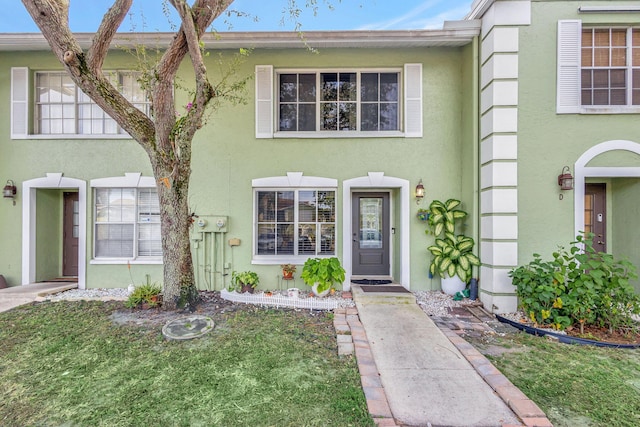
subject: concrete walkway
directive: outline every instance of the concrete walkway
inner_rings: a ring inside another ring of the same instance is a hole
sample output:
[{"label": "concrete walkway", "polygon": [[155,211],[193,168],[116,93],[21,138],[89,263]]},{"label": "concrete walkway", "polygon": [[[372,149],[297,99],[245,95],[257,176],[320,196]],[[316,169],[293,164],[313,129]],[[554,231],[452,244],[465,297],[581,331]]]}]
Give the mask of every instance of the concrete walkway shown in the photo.
[{"label": "concrete walkway", "polygon": [[[422,310],[416,303],[412,294],[398,294],[364,293],[359,287],[353,286],[353,293],[359,319],[366,334],[372,362],[367,360],[367,351],[359,351],[364,360],[359,356],[357,326],[353,321],[348,323],[356,328],[356,332],[352,331],[356,354],[363,379],[363,384],[372,415],[385,419],[376,420],[379,426],[395,425],[412,426],[497,426],[530,424],[524,419],[535,416],[545,416],[540,412],[516,414],[502,398],[512,396],[536,406],[512,385],[508,395],[500,396],[476,369],[484,370],[487,376],[498,375],[505,381],[502,385],[511,384],[477,351],[471,355],[479,360],[475,368],[452,341],[459,339],[462,349],[465,343],[472,350],[476,350],[453,332],[449,338]],[[377,370],[381,386],[380,392],[384,393],[392,418],[386,417],[378,395],[367,388],[365,383],[375,383],[376,377],[371,375],[372,368]],[[364,370],[370,375],[362,375]]]},{"label": "concrete walkway", "polygon": [[35,301],[48,295],[57,293],[77,288],[77,283],[69,282],[43,282],[0,289],[0,312],[7,311],[15,307]]}]

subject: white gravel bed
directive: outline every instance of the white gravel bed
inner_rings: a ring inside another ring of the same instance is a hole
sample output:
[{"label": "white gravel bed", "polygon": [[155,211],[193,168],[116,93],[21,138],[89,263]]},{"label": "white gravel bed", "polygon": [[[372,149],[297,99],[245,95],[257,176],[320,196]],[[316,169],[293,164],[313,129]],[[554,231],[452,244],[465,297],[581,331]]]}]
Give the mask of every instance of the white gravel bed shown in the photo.
[{"label": "white gravel bed", "polygon": [[73,289],[48,296],[47,299],[52,301],[69,300],[94,300],[99,299],[122,300],[126,300],[129,294],[127,288],[97,288],[95,289],[87,289],[83,290],[79,289]]},{"label": "white gravel bed", "polygon": [[[440,316],[444,317],[449,315],[447,308],[462,307],[470,301],[468,300],[454,301],[452,296],[446,294],[440,291],[415,291],[414,294],[419,305],[426,314],[430,316]],[[67,300],[77,300],[108,299],[126,300],[129,291],[125,288],[100,288],[98,289],[88,289],[84,290],[76,289],[65,291],[54,295],[50,295],[47,299],[52,301]],[[334,295],[325,297],[327,299],[335,299],[339,307],[353,307],[355,304],[352,299],[348,299],[342,298],[342,292],[336,292]],[[512,318],[511,315],[515,319],[520,314],[512,313],[503,314],[504,317]]]},{"label": "white gravel bed", "polygon": [[422,309],[427,315],[445,317],[449,315],[447,308],[461,307],[464,306],[464,300],[454,302],[453,297],[440,291],[416,291],[412,293],[416,296],[417,302]]}]

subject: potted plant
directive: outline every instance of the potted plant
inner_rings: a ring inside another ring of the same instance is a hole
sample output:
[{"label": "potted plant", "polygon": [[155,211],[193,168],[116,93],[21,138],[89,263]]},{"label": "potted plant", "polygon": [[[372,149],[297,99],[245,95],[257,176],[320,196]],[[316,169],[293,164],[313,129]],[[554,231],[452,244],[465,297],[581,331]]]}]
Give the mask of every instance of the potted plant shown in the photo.
[{"label": "potted plant", "polygon": [[[475,242],[472,238],[461,234],[455,235],[455,222],[466,217],[467,213],[454,208],[460,205],[460,200],[450,199],[445,202],[435,201],[431,203],[430,208],[429,224],[433,233],[436,237],[435,244],[427,247],[433,257],[430,266],[430,273],[440,275],[442,291],[450,295],[454,295],[458,292],[464,290],[472,275],[472,267],[480,265],[480,259],[472,253]],[[438,237],[443,233],[443,237]]]},{"label": "potted plant", "polygon": [[320,297],[327,295],[333,287],[334,283],[342,283],[345,279],[345,270],[341,265],[339,259],[335,257],[329,258],[309,258],[304,264],[301,275],[302,280],[309,286],[311,286],[314,294]]},{"label": "potted plant", "polygon": [[293,273],[295,273],[297,269],[295,265],[291,264],[282,264],[281,267],[283,275],[283,279],[286,280],[291,280],[293,277]]},{"label": "potted plant", "polygon": [[259,278],[257,273],[251,271],[241,272],[239,273],[235,271],[232,274],[231,282],[233,289],[239,292],[243,293],[247,292],[252,293],[259,283]]},{"label": "potted plant", "polygon": [[424,221],[425,222],[429,220],[430,214],[430,210],[421,208],[422,209],[418,209],[417,213],[417,217],[420,221]]}]

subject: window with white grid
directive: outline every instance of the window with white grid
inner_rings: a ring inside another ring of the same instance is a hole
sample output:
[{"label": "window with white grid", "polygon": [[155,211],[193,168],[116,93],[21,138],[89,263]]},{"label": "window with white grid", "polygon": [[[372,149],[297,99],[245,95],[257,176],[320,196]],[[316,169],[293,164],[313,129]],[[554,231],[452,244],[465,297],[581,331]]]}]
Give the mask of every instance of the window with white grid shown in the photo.
[{"label": "window with white grid", "polygon": [[95,258],[113,258],[128,259],[156,257],[162,257],[160,215],[160,211],[157,193],[155,188],[95,188],[95,215],[94,250]]},{"label": "window with white grid", "polygon": [[582,28],[581,53],[581,105],[586,106],[635,106],[640,105],[640,28],[597,28]]},{"label": "window with white grid", "polygon": [[[35,133],[47,135],[116,135],[127,134],[102,109],[77,87],[66,72],[36,72],[35,77],[36,90],[35,101]],[[104,73],[111,82],[135,107],[148,114],[150,104],[137,81],[138,73],[127,71],[113,71]]]},{"label": "window with white grid", "polygon": [[330,132],[335,131],[368,132],[400,131],[400,71],[379,72],[359,71],[293,72],[279,71],[278,76],[278,132]]}]

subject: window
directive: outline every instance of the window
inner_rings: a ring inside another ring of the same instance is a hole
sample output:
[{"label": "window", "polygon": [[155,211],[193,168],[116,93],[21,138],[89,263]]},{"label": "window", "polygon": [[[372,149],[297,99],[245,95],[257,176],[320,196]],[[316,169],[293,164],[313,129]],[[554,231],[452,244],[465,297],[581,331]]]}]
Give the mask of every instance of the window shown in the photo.
[{"label": "window", "polygon": [[255,191],[256,203],[256,231],[255,254],[259,255],[287,257],[304,256],[305,259],[311,256],[324,255],[335,255],[336,235],[336,194],[335,190],[313,189],[292,189],[264,190]]},{"label": "window", "polygon": [[609,114],[614,113],[640,113],[640,28],[603,26],[583,27],[581,20],[562,20],[558,22],[557,95],[557,113]]},{"label": "window", "polygon": [[[35,101],[35,133],[46,135],[70,135],[74,134],[87,135],[123,135],[127,134],[105,112],[77,87],[66,72],[36,72],[35,77],[36,90]],[[137,82],[137,73],[131,72],[114,71],[105,73],[108,79],[117,87],[124,97],[130,101],[139,109],[148,114],[149,104],[144,93]]]},{"label": "window", "polygon": [[162,256],[161,238],[160,211],[156,188],[95,188],[95,209],[94,252],[96,258],[121,258],[132,259],[140,257],[158,257]]},{"label": "window", "polygon": [[283,132],[296,131],[399,131],[399,72],[321,72],[317,73],[278,73],[279,101],[279,125],[278,130]]},{"label": "window", "polygon": [[640,105],[640,29],[628,28],[583,28],[582,33],[581,66],[581,103],[585,106]]}]

